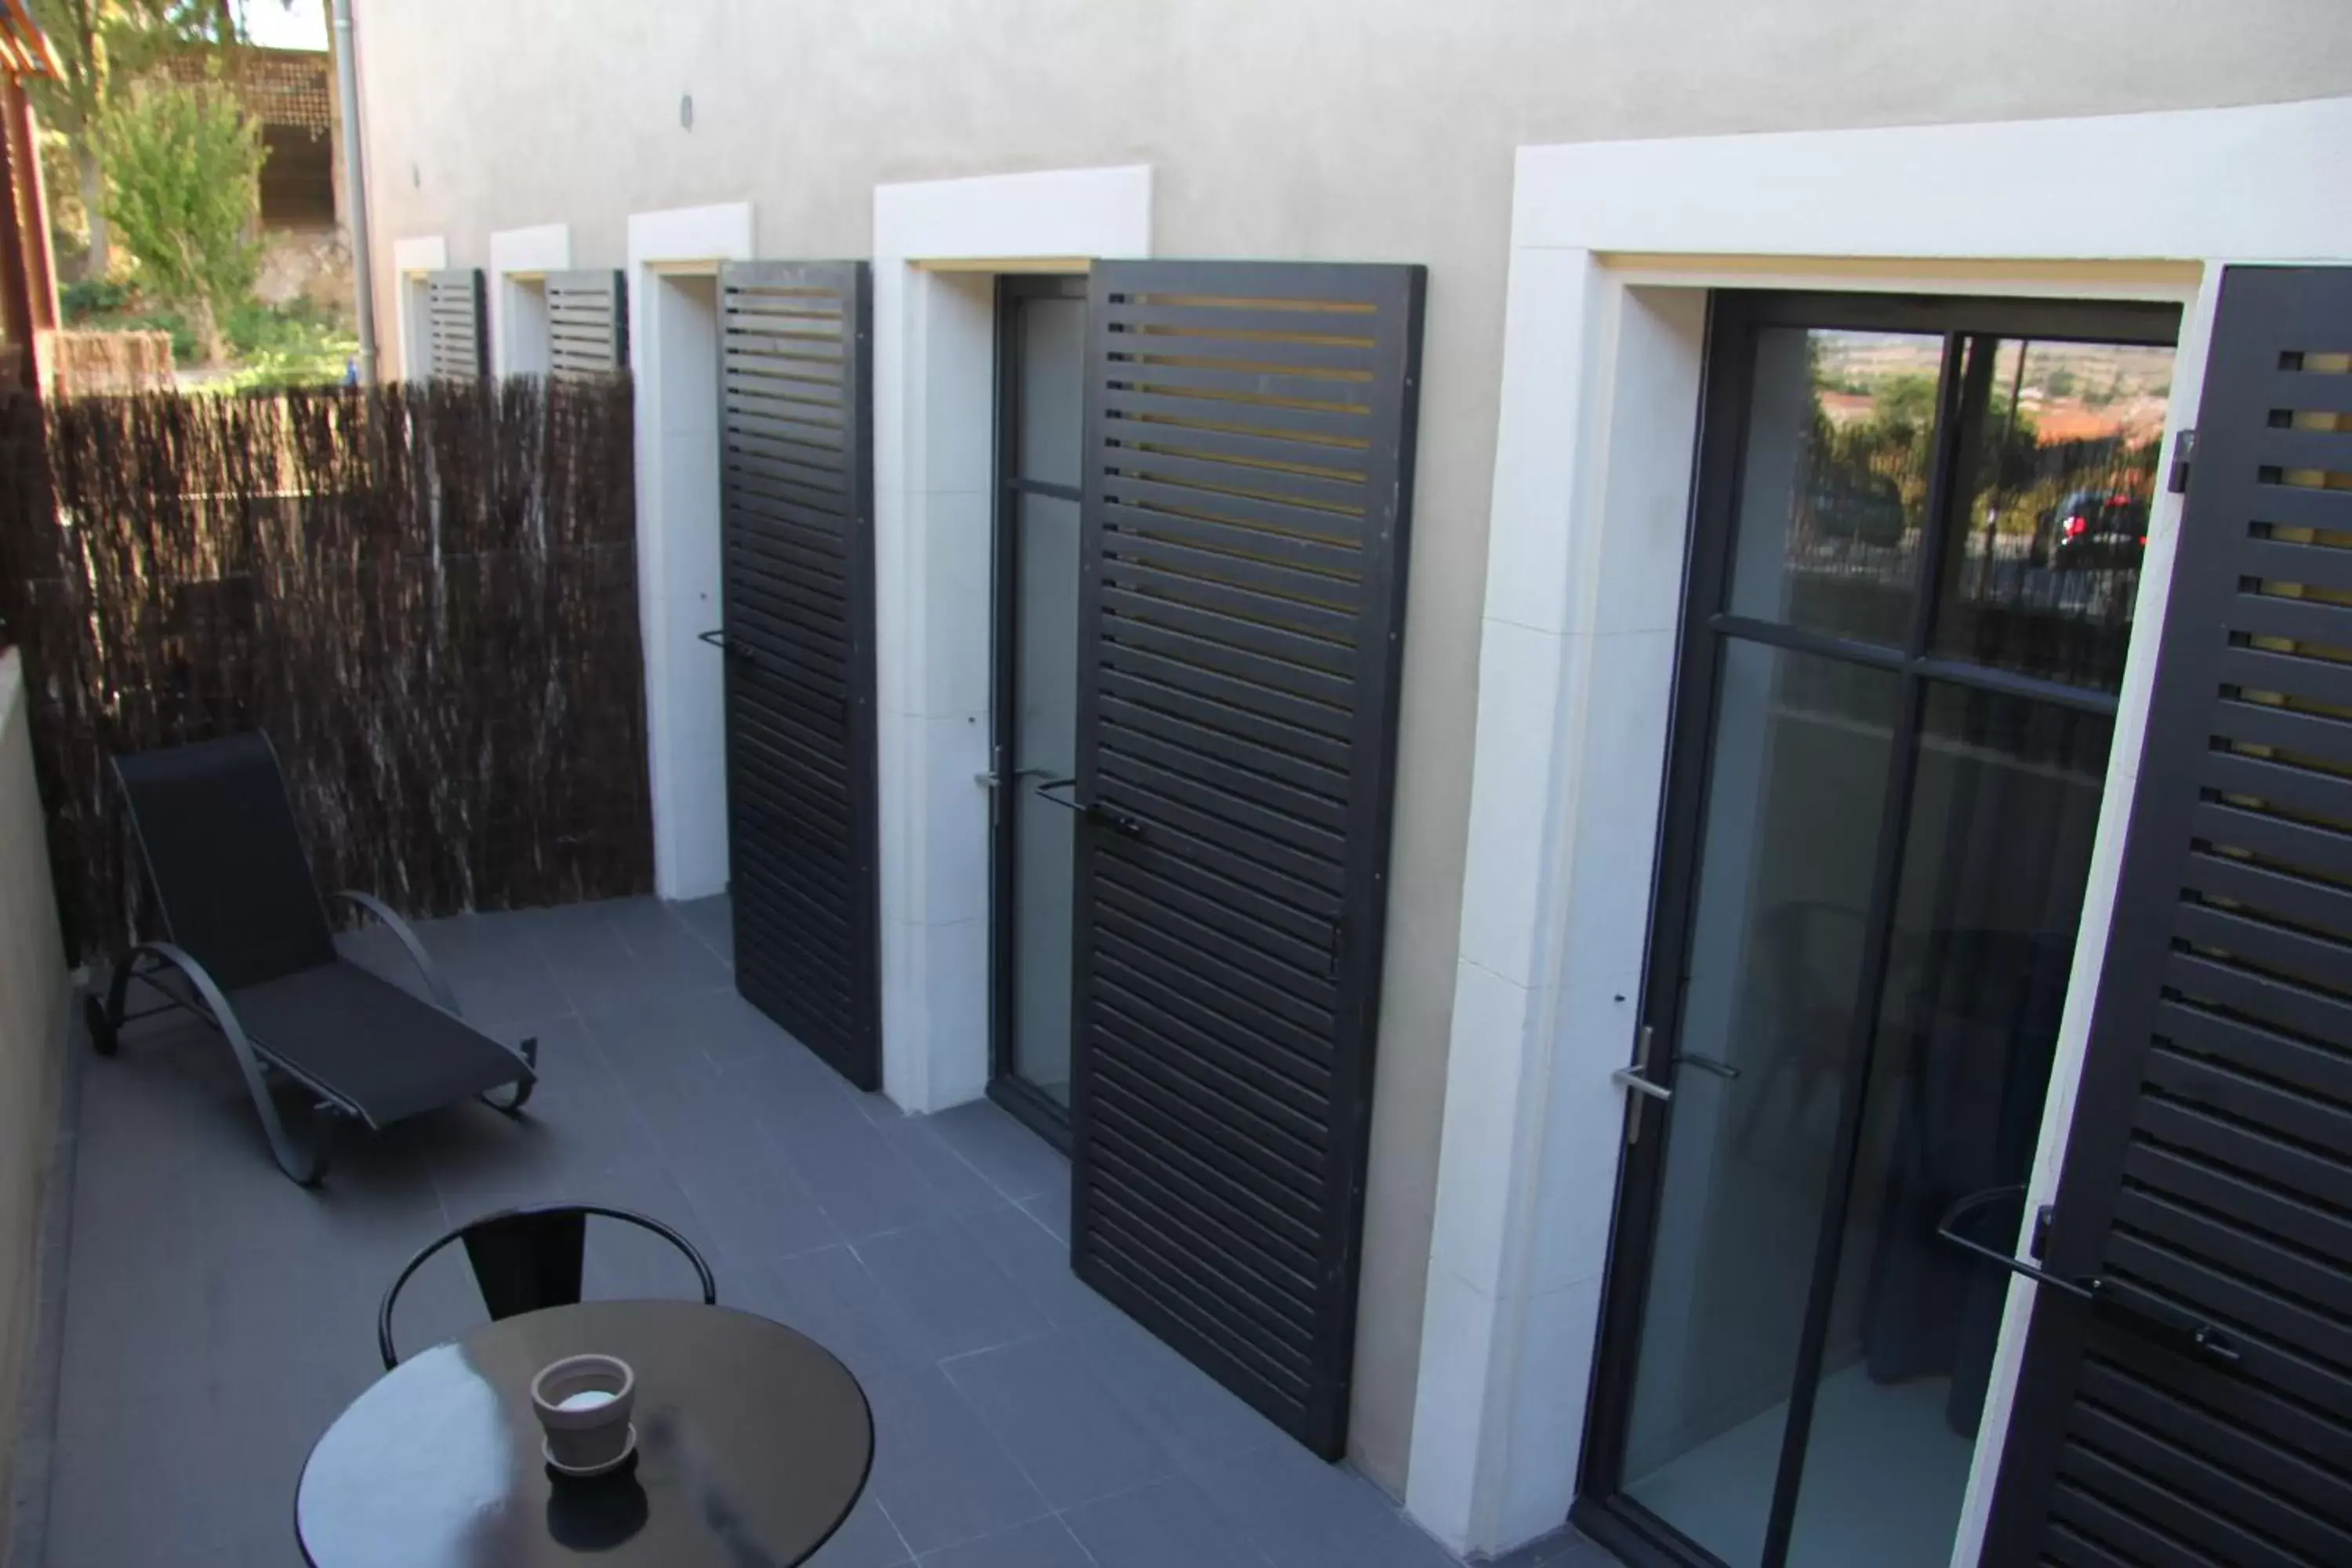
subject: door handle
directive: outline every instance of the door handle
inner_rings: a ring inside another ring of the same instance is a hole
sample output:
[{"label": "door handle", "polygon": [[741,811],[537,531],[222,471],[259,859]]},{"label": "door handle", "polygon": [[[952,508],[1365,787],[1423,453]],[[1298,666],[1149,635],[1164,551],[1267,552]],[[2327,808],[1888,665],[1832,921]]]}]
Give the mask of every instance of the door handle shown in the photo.
[{"label": "door handle", "polygon": [[[1145,825],[1136,820],[1110,811],[1096,803],[1079,801],[1076,797],[1076,777],[1051,778],[1036,785],[1033,793],[1039,798],[1074,812],[1088,821],[1101,825],[1125,837],[1142,837]],[[1051,793],[1063,788],[1071,791],[1067,796]]]},{"label": "door handle", "polygon": [[[974,773],[974,783],[981,787],[992,790],[998,789],[1008,781],[1006,776],[992,769]],[[1010,774],[1010,782],[1017,783],[1027,778],[1046,776],[1049,770],[1039,767],[1028,767],[1016,770]]]},{"label": "door handle", "polygon": [[1610,1075],[1610,1081],[1621,1088],[1660,1101],[1670,1101],[1675,1096],[1672,1089],[1651,1080],[1643,1075],[1633,1067],[1615,1068]]},{"label": "door handle", "polygon": [[1635,1060],[1632,1065],[1613,1069],[1610,1075],[1610,1083],[1628,1092],[1624,1141],[1629,1146],[1638,1142],[1643,1117],[1639,1107],[1632,1097],[1640,1096],[1663,1103],[1673,1100],[1675,1090],[1647,1076],[1654,1041],[1654,1027],[1645,1024],[1638,1031]]},{"label": "door handle", "polygon": [[1706,1072],[1727,1081],[1738,1079],[1741,1076],[1741,1068],[1713,1058],[1695,1053],[1682,1052],[1671,1058],[1676,1066],[1686,1065]]}]

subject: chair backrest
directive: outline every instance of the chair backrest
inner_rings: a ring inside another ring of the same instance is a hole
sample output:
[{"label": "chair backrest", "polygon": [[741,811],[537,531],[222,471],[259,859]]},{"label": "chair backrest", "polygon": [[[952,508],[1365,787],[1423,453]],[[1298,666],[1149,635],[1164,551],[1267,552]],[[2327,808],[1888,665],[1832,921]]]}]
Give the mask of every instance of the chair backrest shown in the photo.
[{"label": "chair backrest", "polygon": [[113,763],[168,939],[193,955],[225,990],[253,984],[334,961],[333,935],[297,829],[289,795],[274,750],[265,735],[257,732],[116,757]]},{"label": "chair backrest", "polygon": [[693,1245],[671,1226],[642,1214],[592,1205],[556,1205],[509,1209],[483,1216],[443,1235],[410,1258],[385,1294],[379,1311],[379,1348],[387,1371],[398,1363],[392,1333],[392,1316],[404,1286],[420,1266],[453,1241],[461,1241],[488,1315],[495,1321],[553,1306],[574,1304],[581,1300],[586,1220],[593,1215],[629,1224],[662,1237],[683,1255],[696,1271],[705,1304],[716,1304],[715,1279],[709,1266]]}]

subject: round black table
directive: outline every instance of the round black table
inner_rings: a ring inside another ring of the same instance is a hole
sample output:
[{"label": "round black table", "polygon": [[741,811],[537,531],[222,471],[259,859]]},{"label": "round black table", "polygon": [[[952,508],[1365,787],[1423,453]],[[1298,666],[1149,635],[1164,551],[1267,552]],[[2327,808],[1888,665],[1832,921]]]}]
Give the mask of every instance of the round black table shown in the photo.
[{"label": "round black table", "polygon": [[[312,1568],[457,1568],[564,1563],[782,1565],[803,1563],[835,1531],[864,1489],[874,1452],[871,1415],[862,1389],[836,1358],[807,1337],[765,1318],[699,1303],[622,1300],[520,1314],[414,1356],[362,1394],[316,1444],[302,1473],[295,1513],[301,1547]],[[536,1372],[558,1358],[592,1351],[620,1356],[636,1370],[637,1455],[622,1471],[589,1482],[558,1479],[545,1466],[529,1389]]]}]

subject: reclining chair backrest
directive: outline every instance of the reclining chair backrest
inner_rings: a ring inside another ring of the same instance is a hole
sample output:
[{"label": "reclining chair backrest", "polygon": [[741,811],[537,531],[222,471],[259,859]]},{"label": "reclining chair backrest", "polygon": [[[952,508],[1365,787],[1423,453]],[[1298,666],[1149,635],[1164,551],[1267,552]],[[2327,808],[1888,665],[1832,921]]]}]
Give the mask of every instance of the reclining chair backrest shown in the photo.
[{"label": "reclining chair backrest", "polygon": [[282,771],[268,738],[257,732],[117,757],[113,763],[168,939],[193,955],[225,990],[251,985],[335,960],[331,931],[299,838]]}]

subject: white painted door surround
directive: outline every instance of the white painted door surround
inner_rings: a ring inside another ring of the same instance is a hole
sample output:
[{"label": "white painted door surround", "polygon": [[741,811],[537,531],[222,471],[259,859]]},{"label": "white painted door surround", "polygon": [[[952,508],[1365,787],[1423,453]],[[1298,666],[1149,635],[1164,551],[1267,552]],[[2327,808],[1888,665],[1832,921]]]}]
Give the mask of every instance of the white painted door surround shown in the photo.
[{"label": "white painted door surround", "polygon": [[488,285],[491,374],[501,378],[517,374],[544,374],[548,368],[548,326],[544,281],[547,273],[567,269],[571,264],[571,237],[568,225],[559,223],[494,232],[490,235]]},{"label": "white painted door surround", "polygon": [[1151,170],[1129,165],[876,186],[873,240],[877,637],[884,1089],[907,1110],[932,1111],[981,1096],[989,1076],[988,799],[975,778],[988,768],[994,402],[994,274],[1044,258],[1139,258],[1150,255]]},{"label": "white painted door surround", "polygon": [[398,377],[416,379],[430,361],[425,297],[425,275],[448,267],[448,247],[443,235],[400,237],[394,241],[395,336],[399,351]]},{"label": "white painted door surround", "polygon": [[[1521,148],[1517,158],[1469,838],[1444,1131],[1407,1496],[1412,1515],[1455,1549],[1500,1550],[1558,1527],[1573,1498],[1614,1192],[1623,1108],[1606,1075],[1632,1056],[1664,758],[1706,291],[1723,286],[2168,300],[2186,307],[2167,437],[2193,424],[2221,263],[2352,258],[2352,98],[2278,105],[2063,120]],[[2158,497],[2053,1084],[2026,1213],[2052,1192],[2064,1143],[2134,782],[2179,508]],[[1973,1563],[2003,1437],[2032,1285],[2013,1283],[1954,1563]],[[2147,170],[2144,201],[2104,201],[2086,223],[2083,168]]]},{"label": "white painted door surround", "polygon": [[656,893],[668,900],[717,894],[726,886],[728,861],[721,655],[698,635],[719,625],[720,558],[719,510],[717,322],[697,290],[667,278],[709,278],[722,261],[752,258],[753,227],[748,202],[630,215],[627,226],[627,289],[633,353],[638,574],[646,684]]}]

